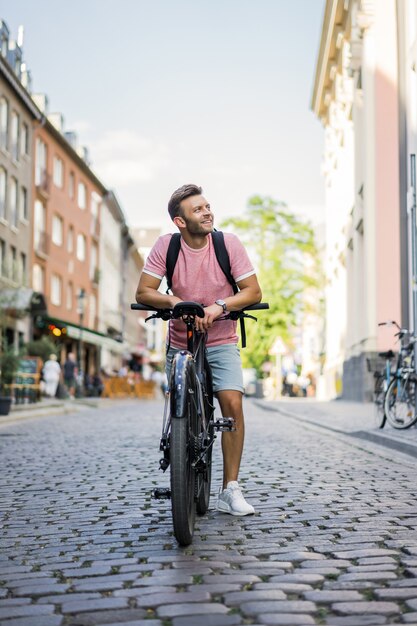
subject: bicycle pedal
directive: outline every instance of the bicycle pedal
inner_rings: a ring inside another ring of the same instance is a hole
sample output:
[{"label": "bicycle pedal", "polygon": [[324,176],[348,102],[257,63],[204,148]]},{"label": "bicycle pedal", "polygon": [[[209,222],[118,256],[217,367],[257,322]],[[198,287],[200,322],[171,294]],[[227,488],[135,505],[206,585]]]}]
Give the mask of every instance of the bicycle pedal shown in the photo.
[{"label": "bicycle pedal", "polygon": [[171,497],[171,492],[169,488],[155,488],[152,493],[152,498],[157,499],[170,499]]},{"label": "bicycle pedal", "polygon": [[234,431],[236,430],[235,425],[235,419],[232,417],[225,417],[221,418],[218,418],[214,423],[214,429],[221,432]]}]

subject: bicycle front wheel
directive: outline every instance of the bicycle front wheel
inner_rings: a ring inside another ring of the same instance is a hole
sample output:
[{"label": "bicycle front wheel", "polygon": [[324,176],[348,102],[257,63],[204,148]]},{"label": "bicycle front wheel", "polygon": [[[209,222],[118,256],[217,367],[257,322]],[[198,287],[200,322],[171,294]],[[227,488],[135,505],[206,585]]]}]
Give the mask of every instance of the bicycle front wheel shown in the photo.
[{"label": "bicycle front wheel", "polygon": [[192,464],[196,457],[199,429],[199,418],[196,405],[196,395],[194,375],[194,370],[188,361],[182,370],[181,375],[183,392],[187,396],[178,402],[182,407],[181,416],[173,409],[171,419],[170,444],[171,493],[173,527],[176,539],[182,547],[191,544],[194,530],[196,507],[195,497],[196,485],[196,473]]},{"label": "bicycle front wheel", "polygon": [[409,377],[407,378],[394,378],[389,385],[385,398],[385,413],[389,423],[393,427],[397,429],[406,429],[413,425],[417,420],[417,416],[415,408],[415,404],[416,384],[414,380]]},{"label": "bicycle front wheel", "polygon": [[385,377],[381,375],[376,378],[375,382],[374,393],[375,417],[375,423],[378,428],[382,429],[386,423],[385,402]]}]

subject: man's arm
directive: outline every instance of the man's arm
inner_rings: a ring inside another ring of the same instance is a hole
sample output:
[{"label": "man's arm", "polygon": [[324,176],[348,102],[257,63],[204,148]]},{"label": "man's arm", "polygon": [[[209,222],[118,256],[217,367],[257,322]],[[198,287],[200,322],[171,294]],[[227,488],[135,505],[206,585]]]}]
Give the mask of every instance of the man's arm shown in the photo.
[{"label": "man's arm", "polygon": [[238,293],[224,299],[228,311],[237,311],[242,309],[247,306],[259,303],[262,298],[262,292],[255,273],[238,282],[237,284],[240,290]]},{"label": "man's arm", "polygon": [[161,281],[162,280],[142,271],[136,293],[136,301],[141,304],[151,306],[157,308],[173,308],[177,302],[181,302],[181,300],[173,295],[163,294],[158,291]]},{"label": "man's arm", "polygon": [[[262,297],[262,293],[256,275],[254,274],[236,283],[240,290],[238,293],[223,299],[227,307],[227,311],[238,311],[250,305],[260,302]],[[205,308],[205,315],[204,319],[196,318],[196,325],[199,330],[206,330],[211,327],[215,319],[223,315],[223,310],[221,306],[216,304],[213,304]]]}]

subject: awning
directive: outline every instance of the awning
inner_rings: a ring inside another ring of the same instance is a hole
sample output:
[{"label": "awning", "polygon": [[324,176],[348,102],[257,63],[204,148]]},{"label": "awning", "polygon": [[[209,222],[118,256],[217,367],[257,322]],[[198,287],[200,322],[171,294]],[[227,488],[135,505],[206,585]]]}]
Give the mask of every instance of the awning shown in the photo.
[{"label": "awning", "polygon": [[96,345],[118,354],[122,354],[129,351],[129,346],[127,342],[120,342],[104,334],[97,331],[93,331],[61,319],[52,317],[45,317],[43,322],[56,324],[60,328],[65,328],[66,336],[76,340],[81,340],[86,343]]},{"label": "awning", "polygon": [[77,340],[82,339],[83,342],[99,346],[107,349],[112,352],[120,354],[124,353],[129,349],[126,343],[119,342],[102,334],[83,329],[82,330],[76,326],[67,325],[67,336]]},{"label": "awning", "polygon": [[17,289],[2,289],[0,295],[0,308],[10,311],[23,312],[28,312],[34,314],[46,314],[47,310],[47,305],[44,295],[29,288],[19,288]]}]

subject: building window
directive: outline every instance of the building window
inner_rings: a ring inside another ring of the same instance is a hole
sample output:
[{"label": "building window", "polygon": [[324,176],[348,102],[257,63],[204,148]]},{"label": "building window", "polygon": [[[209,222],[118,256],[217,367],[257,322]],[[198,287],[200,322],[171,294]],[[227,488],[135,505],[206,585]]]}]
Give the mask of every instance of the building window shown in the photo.
[{"label": "building window", "polygon": [[4,97],[0,99],[0,147],[4,149],[8,149],[9,120],[9,105],[7,100]]},{"label": "building window", "polygon": [[21,284],[25,286],[26,286],[27,280],[27,257],[25,253],[21,253],[20,256],[20,276]]},{"label": "building window", "polygon": [[52,222],[52,242],[58,246],[62,246],[63,242],[63,222],[62,218],[54,214]]},{"label": "building window", "polygon": [[75,176],[73,172],[70,172],[69,179],[69,195],[70,199],[74,199],[75,195]]},{"label": "building window", "polygon": [[66,301],[66,307],[68,310],[72,310],[73,306],[73,285],[70,281],[67,286]]},{"label": "building window", "polygon": [[56,306],[60,306],[62,299],[62,278],[57,275],[53,274],[51,278],[51,303]]},{"label": "building window", "polygon": [[20,146],[21,154],[28,155],[30,154],[29,141],[29,128],[27,124],[23,122],[21,128],[21,137]]},{"label": "building window", "polygon": [[7,175],[6,170],[2,167],[0,167],[0,218],[4,220],[6,219],[6,208],[7,186]]},{"label": "building window", "polygon": [[45,231],[46,223],[46,210],[44,205],[37,199],[34,206],[34,245],[35,251],[38,251],[46,253],[46,235]]},{"label": "building window", "polygon": [[87,205],[87,191],[86,186],[84,183],[80,182],[78,185],[78,205],[80,209],[85,210]]},{"label": "building window", "polygon": [[78,234],[77,237],[77,248],[76,255],[78,260],[81,261],[85,261],[86,255],[86,237],[82,234]]},{"label": "building window", "polygon": [[12,177],[10,183],[10,195],[9,199],[10,213],[10,223],[13,227],[17,228],[18,224],[18,183],[16,179]]},{"label": "building window", "polygon": [[39,138],[37,138],[36,143],[35,166],[35,185],[40,186],[46,185],[47,177],[47,147],[45,143]]},{"label": "building window", "polygon": [[16,247],[12,246],[11,245],[10,251],[11,249],[11,268],[10,275],[11,279],[15,282],[17,282],[18,278],[17,256],[17,252]]},{"label": "building window", "polygon": [[93,329],[95,328],[95,324],[96,312],[97,305],[96,296],[92,293],[89,298],[89,316],[88,318],[89,322],[88,326]]},{"label": "building window", "polygon": [[28,197],[27,190],[26,188],[22,186],[20,192],[20,219],[23,221],[28,221]]},{"label": "building window", "polygon": [[12,111],[11,116],[11,153],[12,157],[15,161],[19,160],[19,128],[20,124],[19,117],[16,111]]},{"label": "building window", "polygon": [[38,263],[33,265],[32,275],[33,287],[34,291],[44,292],[45,281],[44,280],[44,269]]},{"label": "building window", "polygon": [[68,231],[67,242],[67,249],[68,253],[72,253],[74,249],[74,230],[72,226],[70,226]]},{"label": "building window", "polygon": [[0,275],[4,277],[6,276],[6,244],[4,240],[0,239]]},{"label": "building window", "polygon": [[53,167],[53,181],[56,187],[63,188],[63,162],[60,158],[55,156],[54,158]]},{"label": "building window", "polygon": [[93,192],[91,195],[91,233],[96,235],[97,229],[99,210],[99,206],[101,199],[97,193]]}]

